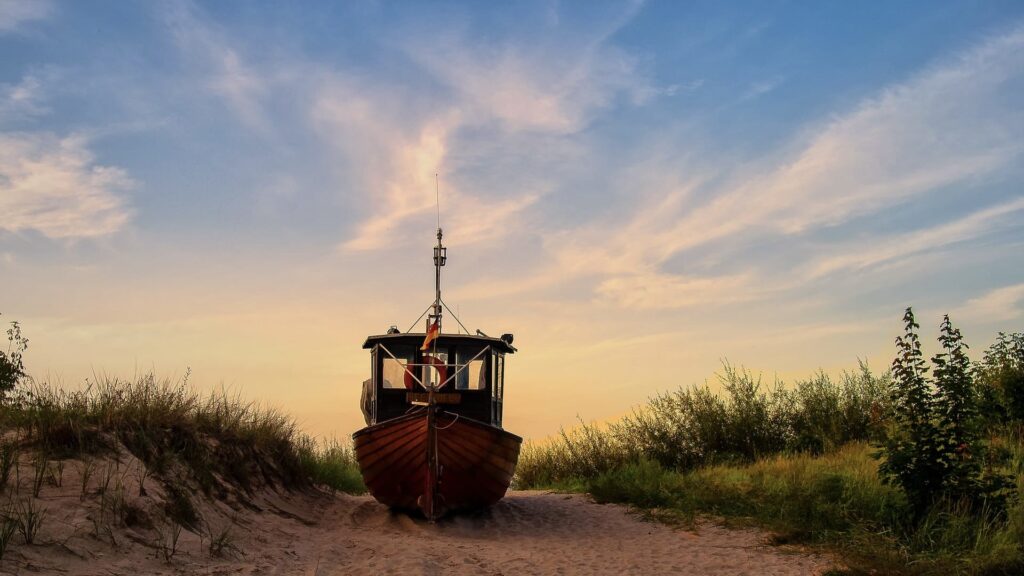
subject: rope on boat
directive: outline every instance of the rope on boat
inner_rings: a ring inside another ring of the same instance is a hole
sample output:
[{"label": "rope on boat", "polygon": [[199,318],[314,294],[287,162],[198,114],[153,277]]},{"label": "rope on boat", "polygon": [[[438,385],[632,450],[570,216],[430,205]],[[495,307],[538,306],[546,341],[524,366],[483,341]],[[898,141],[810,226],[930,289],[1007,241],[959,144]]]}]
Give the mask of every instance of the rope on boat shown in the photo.
[{"label": "rope on boat", "polygon": [[468,334],[470,333],[468,329],[461,321],[458,317],[442,299],[441,301],[442,305],[457,322],[462,329]]},{"label": "rope on boat", "polygon": [[459,414],[455,412],[454,416],[456,417],[448,425],[442,428],[442,427],[435,426],[435,430],[445,430],[449,428],[455,424],[459,418]]}]

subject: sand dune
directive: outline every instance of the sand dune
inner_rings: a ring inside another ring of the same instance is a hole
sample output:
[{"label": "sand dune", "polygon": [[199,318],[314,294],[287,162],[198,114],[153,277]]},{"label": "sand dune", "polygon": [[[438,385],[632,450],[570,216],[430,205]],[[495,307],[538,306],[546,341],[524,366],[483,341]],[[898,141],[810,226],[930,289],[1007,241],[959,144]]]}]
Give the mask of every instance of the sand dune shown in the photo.
[{"label": "sand dune", "polygon": [[[276,494],[267,490],[241,507],[228,502],[202,503],[201,514],[211,523],[234,522],[231,540],[238,550],[224,558],[210,557],[208,538],[183,530],[176,553],[168,563],[162,556],[152,527],[121,528],[117,533],[97,536],[74,494],[51,490],[41,500],[48,507],[49,537],[40,545],[15,547],[0,564],[0,572],[23,574],[73,574],[138,576],[142,574],[264,575],[416,574],[503,575],[540,574],[793,574],[816,574],[830,564],[825,558],[764,545],[764,533],[752,530],[730,530],[704,522],[693,532],[644,521],[621,506],[595,504],[584,496],[532,491],[511,493],[492,509],[431,524],[388,510],[369,497],[317,494]],[[153,486],[150,498],[159,498],[159,486]]]}]

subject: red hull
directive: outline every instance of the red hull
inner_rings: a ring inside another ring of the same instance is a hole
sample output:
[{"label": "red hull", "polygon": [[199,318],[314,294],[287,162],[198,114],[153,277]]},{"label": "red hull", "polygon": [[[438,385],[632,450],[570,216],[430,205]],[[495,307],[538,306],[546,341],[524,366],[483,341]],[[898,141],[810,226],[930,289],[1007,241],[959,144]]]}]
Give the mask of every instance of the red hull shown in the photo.
[{"label": "red hull", "polygon": [[437,443],[438,473],[434,482],[429,473],[428,456],[428,420],[426,409],[361,429],[353,435],[355,451],[366,487],[377,500],[393,508],[422,511],[431,516],[425,506],[433,489],[434,507],[433,518],[448,512],[489,506],[503,497],[514,474],[522,439],[499,428],[439,410],[434,420]]}]

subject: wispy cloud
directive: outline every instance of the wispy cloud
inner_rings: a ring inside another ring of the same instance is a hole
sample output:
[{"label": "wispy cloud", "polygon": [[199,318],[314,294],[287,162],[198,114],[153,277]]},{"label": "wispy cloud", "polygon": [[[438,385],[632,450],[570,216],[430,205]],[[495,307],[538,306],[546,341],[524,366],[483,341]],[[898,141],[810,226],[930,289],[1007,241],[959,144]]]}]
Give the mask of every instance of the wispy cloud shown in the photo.
[{"label": "wispy cloud", "polygon": [[251,128],[264,132],[269,129],[269,120],[264,110],[262,100],[268,92],[268,80],[259,70],[245,61],[241,52],[229,41],[226,32],[209,19],[202,16],[193,4],[185,0],[168,3],[164,8],[164,20],[178,46],[202,78],[206,89],[222,98],[233,112]]},{"label": "wispy cloud", "polygon": [[896,261],[920,253],[937,250],[990,233],[1008,224],[1020,221],[1010,217],[1024,210],[1024,197],[1004,203],[977,211],[959,219],[932,227],[900,235],[895,235],[866,243],[860,240],[853,244],[843,253],[833,252],[828,256],[810,265],[809,274],[813,279],[842,270],[859,270]]},{"label": "wispy cloud", "polygon": [[[534,289],[579,276],[595,276],[598,295],[634,306],[634,295],[642,282],[650,282],[656,298],[644,300],[646,306],[664,301],[666,307],[700,303],[701,293],[711,302],[741,298],[744,285],[734,283],[722,288],[738,291],[730,296],[715,290],[694,290],[694,286],[713,285],[717,277],[673,276],[661,269],[668,260],[698,247],[721,251],[753,238],[786,238],[843,223],[958,184],[993,175],[1013,167],[1024,149],[1017,136],[1024,131],[1024,118],[1012,110],[1012,98],[1005,98],[1024,73],[1024,29],[1018,29],[941,63],[882,91],[845,114],[837,116],[792,145],[794,150],[773,166],[741,176],[735,167],[719,166],[719,179],[728,183],[714,188],[704,184],[712,178],[696,178],[687,186],[676,185],[639,201],[634,213],[549,236],[547,245],[556,263],[519,282],[524,289]],[[959,222],[904,238],[911,244],[897,247],[881,247],[866,254],[844,256],[817,263],[812,274],[867,265],[923,249],[942,238],[967,238],[995,220],[1020,209],[1017,201],[983,210]],[[754,284],[762,285],[770,279],[760,278]]]},{"label": "wispy cloud", "polygon": [[0,84],[0,123],[23,119],[43,115],[47,110],[41,105],[41,83],[38,77],[31,75],[27,75],[15,84]]},{"label": "wispy cloud", "polygon": [[469,121],[481,123],[496,121],[504,128],[513,131],[530,130],[561,134],[575,133],[590,123],[595,114],[611,106],[616,98],[622,97],[633,103],[643,103],[660,92],[638,72],[636,58],[606,42],[608,34],[603,32],[599,38],[590,38],[575,44],[560,43],[555,47],[546,42],[507,44],[494,47],[473,45],[464,39],[454,38],[432,45],[410,47],[408,55],[457,93],[459,108],[464,111]]},{"label": "wispy cloud", "polygon": [[773,91],[783,84],[784,80],[783,76],[775,76],[770,78],[753,82],[743,94],[740,100],[750,100]]},{"label": "wispy cloud", "polygon": [[124,169],[97,164],[84,136],[76,135],[61,138],[52,134],[0,133],[0,211],[4,216],[0,221],[0,230],[14,233],[32,230],[54,239],[73,239],[108,235],[122,228],[129,219],[130,212],[121,193],[133,184]]},{"label": "wispy cloud", "polygon": [[848,221],[958,182],[985,175],[1010,165],[1023,149],[1016,135],[1024,128],[1020,115],[1011,113],[1001,95],[1024,70],[1024,30],[989,41],[966,54],[886,90],[858,106],[855,110],[826,124],[797,155],[769,172],[749,177],[683,216],[672,231],[668,248],[672,253],[731,235],[762,231],[795,234]]},{"label": "wispy cloud", "polygon": [[1024,283],[993,289],[980,297],[968,300],[964,305],[952,311],[951,315],[964,321],[975,322],[1001,322],[1024,317]]},{"label": "wispy cloud", "polygon": [[617,276],[604,280],[595,289],[599,299],[635,310],[683,308],[699,305],[720,305],[755,299],[759,296],[758,289],[752,284],[750,275],[740,275],[713,277],[690,277],[666,274],[640,274],[628,276]]},{"label": "wispy cloud", "polygon": [[385,87],[338,74],[319,91],[312,112],[315,123],[352,166],[359,166],[359,196],[367,197],[366,214],[342,247],[351,251],[400,246],[406,239],[402,232],[416,218],[426,221],[434,209],[434,173],[441,170],[444,183],[444,216],[458,232],[454,241],[471,238],[475,243],[499,237],[517,228],[516,220],[546,192],[542,187],[484,195],[451,174],[452,159],[473,154],[462,134],[485,134],[490,143],[515,140],[517,153],[541,158],[550,152],[550,140],[571,138],[622,97],[631,104],[642,103],[658,93],[639,72],[633,59],[607,42],[610,35],[629,20],[636,7],[631,6],[627,13],[588,35],[571,41],[561,39],[556,29],[535,44],[525,39],[493,46],[476,44],[457,34],[441,35],[442,40],[407,38],[403,47],[410,60],[447,88],[446,94],[426,96],[400,83]]},{"label": "wispy cloud", "polygon": [[[446,164],[453,131],[463,122],[460,113],[453,109],[425,115],[410,114],[403,98],[383,96],[385,90],[363,85],[356,87],[341,78],[333,78],[318,91],[317,99],[311,110],[312,121],[326,140],[345,158],[345,163],[359,168],[349,180],[359,189],[349,191],[360,197],[370,197],[373,213],[357,225],[355,234],[341,245],[345,250],[366,250],[399,246],[410,240],[407,223],[414,218],[429,219],[435,207],[434,172]],[[486,240],[504,231],[500,225],[534,202],[537,196],[529,193],[502,199],[487,199],[464,192],[445,177],[445,220],[453,224],[460,236]]]},{"label": "wispy cloud", "polygon": [[16,30],[24,23],[48,18],[55,10],[54,4],[48,0],[0,0],[0,33],[11,32]]}]

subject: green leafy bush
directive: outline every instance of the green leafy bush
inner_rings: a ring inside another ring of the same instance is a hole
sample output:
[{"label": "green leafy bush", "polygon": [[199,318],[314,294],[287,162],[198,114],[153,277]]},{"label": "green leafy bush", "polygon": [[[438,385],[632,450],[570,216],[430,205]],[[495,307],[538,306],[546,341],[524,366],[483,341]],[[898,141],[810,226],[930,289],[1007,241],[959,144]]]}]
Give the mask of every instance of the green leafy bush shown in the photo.
[{"label": "green leafy bush", "polygon": [[23,362],[23,354],[27,349],[29,340],[23,337],[19,323],[13,320],[7,330],[8,342],[7,351],[0,350],[0,401],[1,403],[26,375]]},{"label": "green leafy bush", "polygon": [[1019,426],[1024,425],[1024,334],[1020,333],[1007,334],[1000,332],[996,342],[986,351],[982,360],[975,368],[979,391],[982,411],[986,415],[989,425],[1010,423]]},{"label": "green leafy bush", "polygon": [[928,377],[929,368],[923,357],[913,310],[908,308],[904,314],[905,333],[896,339],[898,353],[892,364],[893,382],[891,391],[894,425],[882,444],[880,473],[885,480],[903,488],[917,518],[923,517],[937,501],[966,502],[974,508],[998,512],[1005,504],[1009,479],[991,469],[982,471],[989,450],[979,435],[980,426],[973,372],[960,331],[953,326],[947,314],[941,324],[939,340],[943,351],[932,358],[935,369],[933,378]]}]

